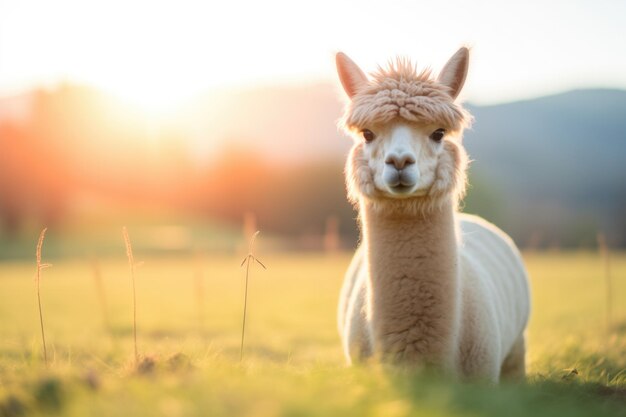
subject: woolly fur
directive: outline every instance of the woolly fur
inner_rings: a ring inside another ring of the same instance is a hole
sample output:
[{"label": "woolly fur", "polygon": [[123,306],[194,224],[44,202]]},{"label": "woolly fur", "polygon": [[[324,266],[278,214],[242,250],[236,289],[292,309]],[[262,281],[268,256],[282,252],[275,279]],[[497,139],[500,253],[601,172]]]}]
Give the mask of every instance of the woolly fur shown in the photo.
[{"label": "woolly fur", "polygon": [[[444,68],[445,78],[433,79],[430,70],[420,71],[406,59],[397,59],[367,79],[354,63],[342,54],[338,55],[338,67],[344,88],[351,98],[340,125],[356,139],[345,168],[348,198],[358,208],[362,240],[346,275],[340,298],[338,324],[348,362],[363,360],[371,357],[408,366],[431,365],[460,377],[480,377],[496,382],[502,376],[519,378],[525,375],[525,348],[524,333],[530,310],[528,280],[519,252],[508,236],[482,219],[457,213],[458,202],[465,194],[468,157],[462,145],[462,131],[473,119],[454,99],[458,93],[438,80],[452,80],[456,90],[462,87],[467,69],[468,50],[461,48]],[[372,126],[386,125],[392,129],[397,123],[415,127],[414,133],[433,125],[444,128],[448,131],[441,143],[433,146],[434,179],[425,192],[413,195],[399,196],[376,186],[370,158],[388,158],[367,150],[359,132]]]}]

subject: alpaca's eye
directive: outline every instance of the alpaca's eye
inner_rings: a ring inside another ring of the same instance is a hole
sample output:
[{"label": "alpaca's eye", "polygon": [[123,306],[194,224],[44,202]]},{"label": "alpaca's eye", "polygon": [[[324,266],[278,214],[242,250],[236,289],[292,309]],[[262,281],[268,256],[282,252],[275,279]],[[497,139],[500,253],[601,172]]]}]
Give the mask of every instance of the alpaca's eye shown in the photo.
[{"label": "alpaca's eye", "polygon": [[363,129],[361,132],[362,135],[366,142],[370,142],[374,140],[375,139],[375,135],[371,130],[367,129]]},{"label": "alpaca's eye", "polygon": [[445,129],[441,128],[440,128],[436,130],[430,135],[430,139],[436,142],[440,142],[443,138],[446,132]]}]

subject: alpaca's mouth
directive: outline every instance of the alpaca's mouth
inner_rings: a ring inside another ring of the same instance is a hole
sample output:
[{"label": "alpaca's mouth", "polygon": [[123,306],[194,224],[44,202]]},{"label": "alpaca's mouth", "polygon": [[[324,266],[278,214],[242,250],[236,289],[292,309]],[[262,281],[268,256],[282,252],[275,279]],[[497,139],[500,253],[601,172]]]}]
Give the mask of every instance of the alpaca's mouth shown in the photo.
[{"label": "alpaca's mouth", "polygon": [[393,186],[387,186],[387,192],[388,196],[398,198],[406,198],[423,197],[427,195],[429,191],[429,187],[424,188],[422,187],[416,188],[416,184],[410,185],[397,184]]},{"label": "alpaca's mouth", "polygon": [[388,187],[393,194],[402,194],[402,195],[410,193],[413,189],[415,185],[405,185],[401,183],[400,184],[393,186]]},{"label": "alpaca's mouth", "polygon": [[382,180],[390,194],[396,195],[405,196],[413,191],[416,186],[416,180],[419,176],[418,172],[415,168],[409,169],[397,169],[394,167],[390,167],[388,163],[383,170]]}]

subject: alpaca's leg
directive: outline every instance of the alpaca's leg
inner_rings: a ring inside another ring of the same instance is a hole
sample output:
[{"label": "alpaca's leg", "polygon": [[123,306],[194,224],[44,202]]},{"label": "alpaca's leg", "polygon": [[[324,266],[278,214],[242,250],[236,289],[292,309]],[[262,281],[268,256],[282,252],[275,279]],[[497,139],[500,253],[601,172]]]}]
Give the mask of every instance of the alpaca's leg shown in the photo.
[{"label": "alpaca's leg", "polygon": [[372,355],[372,346],[371,333],[366,312],[366,288],[362,279],[354,287],[348,308],[343,335],[344,351],[349,364],[356,362],[360,362]]},{"label": "alpaca's leg", "polygon": [[524,379],[526,372],[525,360],[526,352],[524,335],[522,334],[515,343],[503,363],[501,369],[501,375],[502,379],[513,380],[519,380]]},{"label": "alpaca's leg", "polygon": [[338,324],[339,334],[343,333],[348,319],[350,304],[350,300],[354,291],[354,289],[363,268],[363,251],[362,247],[359,247],[356,252],[352,260],[348,269],[341,289],[338,310]]}]

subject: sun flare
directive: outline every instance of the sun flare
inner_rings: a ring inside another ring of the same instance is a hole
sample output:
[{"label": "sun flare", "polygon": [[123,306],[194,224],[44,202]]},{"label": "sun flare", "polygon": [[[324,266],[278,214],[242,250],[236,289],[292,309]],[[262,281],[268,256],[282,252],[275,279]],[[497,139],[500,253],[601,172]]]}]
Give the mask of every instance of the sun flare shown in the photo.
[{"label": "sun flare", "polygon": [[104,85],[100,87],[108,93],[125,103],[133,107],[140,112],[149,116],[160,117],[164,117],[170,115],[188,99],[193,96],[193,86],[186,88],[176,85],[171,86],[157,85],[152,85],[148,83],[134,83],[123,80],[110,80]]}]

